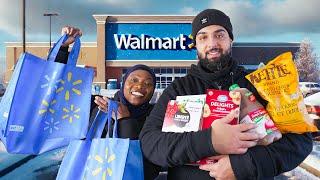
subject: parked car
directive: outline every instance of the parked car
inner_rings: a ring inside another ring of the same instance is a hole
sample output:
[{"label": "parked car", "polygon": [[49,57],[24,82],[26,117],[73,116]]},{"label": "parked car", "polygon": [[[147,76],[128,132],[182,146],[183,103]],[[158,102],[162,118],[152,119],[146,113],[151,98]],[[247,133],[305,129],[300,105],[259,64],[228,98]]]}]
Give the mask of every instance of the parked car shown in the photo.
[{"label": "parked car", "polygon": [[35,180],[39,180],[43,179],[50,180],[56,179],[57,174],[63,157],[66,150],[65,147],[53,150],[36,156],[37,155],[14,154],[10,154],[6,152],[3,145],[1,146],[1,140],[0,143],[0,179],[12,179]]},{"label": "parked car", "polygon": [[[319,92],[305,98],[304,101],[307,108],[307,110],[310,116],[313,120],[315,126],[320,130],[320,92]],[[319,133],[313,133],[314,135],[319,136],[320,136],[320,131],[317,132]]]},{"label": "parked car", "polygon": [[4,85],[2,84],[0,84],[0,97],[2,97],[4,95],[5,91],[6,90]]},{"label": "parked car", "polygon": [[305,97],[306,97],[315,93],[320,92],[320,85],[318,83],[314,82],[300,82],[299,85],[301,91],[304,96]]}]

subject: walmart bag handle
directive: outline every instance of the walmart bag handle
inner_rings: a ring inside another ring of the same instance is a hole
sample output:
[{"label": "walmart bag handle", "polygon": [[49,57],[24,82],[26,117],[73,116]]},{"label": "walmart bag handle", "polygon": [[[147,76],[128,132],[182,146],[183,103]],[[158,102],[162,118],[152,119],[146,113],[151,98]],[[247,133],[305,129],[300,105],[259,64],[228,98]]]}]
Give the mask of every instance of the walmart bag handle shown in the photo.
[{"label": "walmart bag handle", "polygon": [[[76,36],[75,39],[75,41],[72,48],[71,52],[69,53],[68,60],[67,64],[75,66],[76,65],[80,50],[81,46],[81,44],[79,36]],[[63,34],[65,35],[61,36],[57,42],[51,50],[48,56],[47,61],[49,61],[54,62],[62,44],[67,40],[69,36],[67,34]]]},{"label": "walmart bag handle", "polygon": [[114,126],[113,131],[113,137],[116,138],[118,137],[117,130],[117,123],[118,125],[117,118],[118,104],[116,101],[110,100],[108,104],[108,113],[106,113],[100,110],[98,111],[96,116],[90,128],[86,138],[87,140],[91,140],[94,138],[101,138],[102,133],[105,126],[108,122],[108,128],[107,137],[109,137],[109,131],[111,126],[112,120],[112,114],[114,111],[116,117]]}]

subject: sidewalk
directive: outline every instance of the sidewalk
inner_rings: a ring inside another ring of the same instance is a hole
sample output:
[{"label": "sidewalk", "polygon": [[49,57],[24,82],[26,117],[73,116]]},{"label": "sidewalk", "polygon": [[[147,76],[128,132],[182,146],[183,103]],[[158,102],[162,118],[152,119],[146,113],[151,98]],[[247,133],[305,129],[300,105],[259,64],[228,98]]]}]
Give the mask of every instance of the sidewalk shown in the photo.
[{"label": "sidewalk", "polygon": [[314,175],[320,178],[320,142],[318,141],[314,141],[313,151],[310,154],[300,165],[300,167],[301,167]]}]

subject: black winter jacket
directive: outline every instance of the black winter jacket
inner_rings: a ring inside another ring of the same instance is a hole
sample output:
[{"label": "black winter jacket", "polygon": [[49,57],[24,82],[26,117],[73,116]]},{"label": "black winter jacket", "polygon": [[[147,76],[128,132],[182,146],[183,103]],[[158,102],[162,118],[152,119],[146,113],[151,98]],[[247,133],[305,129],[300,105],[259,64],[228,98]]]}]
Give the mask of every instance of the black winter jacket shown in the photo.
[{"label": "black winter jacket", "polygon": [[[212,145],[211,138],[211,128],[196,132],[174,133],[166,133],[161,131],[166,108],[168,101],[176,98],[176,96],[187,95],[205,94],[206,89],[217,89],[228,90],[229,86],[235,83],[252,91],[261,103],[263,101],[252,85],[245,78],[246,73],[233,59],[227,68],[218,73],[208,73],[202,69],[199,65],[192,65],[188,74],[184,77],[174,81],[164,91],[160,98],[147,119],[140,135],[143,153],[151,162],[164,167],[168,167],[168,180],[207,179],[212,179],[208,172],[200,170],[197,166],[186,166],[185,164],[199,160],[205,157],[217,155]],[[312,150],[312,140],[310,134],[306,133],[301,135],[297,134],[284,134],[281,139],[267,146],[256,146],[249,149],[245,154],[239,155],[230,155],[231,165],[237,179],[271,179],[281,173],[291,170],[300,164]]]}]

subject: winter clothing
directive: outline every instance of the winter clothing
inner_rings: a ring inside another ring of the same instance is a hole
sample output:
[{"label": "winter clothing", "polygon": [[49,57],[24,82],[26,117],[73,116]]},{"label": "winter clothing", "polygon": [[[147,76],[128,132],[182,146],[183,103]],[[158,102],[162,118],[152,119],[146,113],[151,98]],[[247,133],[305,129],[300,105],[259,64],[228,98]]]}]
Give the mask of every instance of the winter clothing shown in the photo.
[{"label": "winter clothing", "polygon": [[232,23],[231,25],[230,19],[228,16],[221,11],[216,9],[206,9],[198,14],[193,20],[192,25],[192,36],[195,43],[196,36],[199,31],[200,30],[205,27],[212,25],[219,25],[225,28],[227,31],[231,39],[233,40]]},{"label": "winter clothing", "polygon": [[68,59],[69,52],[68,51],[68,47],[60,47],[60,48],[56,57],[55,62],[57,62],[65,64],[67,63]]}]

